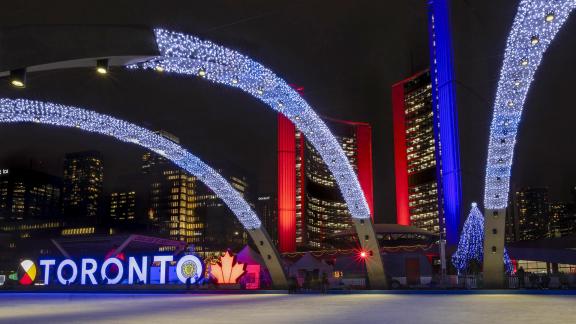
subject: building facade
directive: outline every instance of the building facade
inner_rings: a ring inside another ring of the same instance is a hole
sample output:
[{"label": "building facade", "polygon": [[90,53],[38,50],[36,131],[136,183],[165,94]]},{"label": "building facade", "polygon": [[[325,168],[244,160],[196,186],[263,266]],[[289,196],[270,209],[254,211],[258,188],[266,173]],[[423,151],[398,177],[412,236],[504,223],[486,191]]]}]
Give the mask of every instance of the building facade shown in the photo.
[{"label": "building facade", "polygon": [[550,222],[548,230],[548,237],[552,238],[555,237],[563,237],[571,235],[576,234],[576,211],[574,203],[556,202],[550,204]]},{"label": "building facade", "polygon": [[48,220],[56,220],[60,219],[62,214],[61,205],[62,178],[57,177],[33,170],[14,169],[4,168],[0,170],[0,222],[24,222]]},{"label": "building facade", "polygon": [[[146,220],[157,230],[158,235],[196,245],[202,242],[203,225],[195,213],[196,178],[178,167],[170,161],[155,153],[149,151],[143,153],[141,171],[148,184]],[[166,131],[156,131],[157,134],[178,144],[180,139]]]},{"label": "building facade", "polygon": [[440,233],[443,211],[440,192],[441,183],[438,170],[438,162],[436,148],[436,139],[434,133],[434,115],[432,99],[432,86],[430,73],[426,70],[398,83],[394,84],[392,88],[393,102],[393,121],[396,189],[397,223],[403,225],[412,225],[436,233]]},{"label": "building facade", "polygon": [[[238,251],[246,245],[248,241],[248,235],[244,230],[244,228],[237,218],[218,196],[211,190],[201,182],[198,181],[195,202],[195,212],[199,220],[202,225],[201,240],[198,244],[198,250],[207,254],[219,252],[227,250]],[[242,172],[229,164],[224,167],[217,170],[231,185],[236,190],[250,203],[250,198],[248,177]],[[252,208],[256,207],[252,204]]]},{"label": "building facade", "polygon": [[[247,243],[248,238],[242,225],[219,197],[194,176],[189,174],[163,157],[151,152],[146,152],[142,157],[142,173],[148,184],[147,203],[146,221],[158,230],[159,235],[175,240],[185,241],[194,247],[197,252],[208,253],[229,249],[238,250]],[[219,168],[218,172],[226,178],[233,188],[247,198],[249,185],[247,177],[235,168],[228,165],[224,168]],[[158,131],[157,134],[177,143],[179,139],[175,136],[165,131]]]},{"label": "building facade", "polygon": [[131,221],[135,221],[137,212],[136,206],[137,200],[136,193],[135,189],[130,191],[115,191],[110,194],[109,201],[110,206],[109,211],[109,216],[112,221],[122,222]]},{"label": "building facade", "polygon": [[[281,252],[293,252],[297,250],[322,249],[328,247],[328,238],[339,232],[351,229],[351,216],[343,199],[336,181],[320,156],[313,147],[288,119],[278,114],[278,234],[279,248]],[[335,120],[324,117],[324,121],[341,144],[343,150],[357,174],[371,211],[373,211],[372,149],[371,144],[371,126],[365,123]]]},{"label": "building facade", "polygon": [[63,197],[63,211],[66,218],[79,220],[81,219],[90,222],[96,222],[102,207],[103,201],[103,182],[104,176],[103,157],[101,153],[96,151],[86,151],[66,154],[64,164],[63,189],[62,193]]},{"label": "building facade", "polygon": [[256,211],[262,221],[263,225],[268,233],[273,242],[277,245],[278,243],[278,201],[277,197],[271,194],[267,194],[265,195],[259,195],[256,200]]},{"label": "building facade", "polygon": [[548,236],[550,220],[550,207],[549,192],[547,188],[532,188],[523,188],[517,191],[515,197],[515,204],[517,209],[519,240],[521,241],[542,239]]}]

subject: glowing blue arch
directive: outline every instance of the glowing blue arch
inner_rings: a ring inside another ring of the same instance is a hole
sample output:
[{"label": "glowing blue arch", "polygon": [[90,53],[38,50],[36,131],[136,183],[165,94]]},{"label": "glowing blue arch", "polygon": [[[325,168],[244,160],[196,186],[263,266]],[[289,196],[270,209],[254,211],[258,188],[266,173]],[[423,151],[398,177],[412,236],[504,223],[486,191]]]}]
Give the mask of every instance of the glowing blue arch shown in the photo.
[{"label": "glowing blue arch", "polygon": [[576,0],[522,0],[520,4],[508,39],[497,91],[492,122],[490,132],[485,182],[484,203],[486,209],[495,210],[507,208],[514,149],[519,123],[527,94],[536,72],[546,50],[560,29],[576,6]]},{"label": "glowing blue arch", "polygon": [[368,219],[371,215],[369,207],[354,171],[338,142],[324,123],[301,96],[282,79],[264,66],[237,52],[193,36],[162,29],[155,29],[156,40],[160,51],[161,56],[151,61],[136,65],[130,65],[129,68],[137,68],[152,69],[182,74],[199,76],[214,82],[241,89],[290,119],[305,136],[320,154],[335,178],[352,216],[357,219]]},{"label": "glowing blue arch", "polygon": [[175,143],[146,129],[122,120],[87,110],[53,103],[27,100],[23,99],[8,99],[0,98],[0,123],[32,122],[67,127],[75,127],[87,131],[113,137],[122,141],[136,144],[163,156],[191,174],[195,176],[217,194],[232,211],[247,230],[252,230],[261,228],[261,222],[240,193],[233,188],[220,174],[191,153]]}]

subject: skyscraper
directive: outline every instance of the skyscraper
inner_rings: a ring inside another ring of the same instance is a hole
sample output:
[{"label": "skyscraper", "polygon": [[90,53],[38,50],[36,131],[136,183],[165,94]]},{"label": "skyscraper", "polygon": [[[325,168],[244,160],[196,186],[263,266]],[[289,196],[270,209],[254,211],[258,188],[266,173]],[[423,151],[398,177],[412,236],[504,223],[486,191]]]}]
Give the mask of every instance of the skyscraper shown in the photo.
[{"label": "skyscraper", "polygon": [[576,214],[575,205],[572,203],[558,202],[550,203],[550,222],[548,230],[548,237],[561,237],[576,234]]},{"label": "skyscraper", "polygon": [[[147,151],[143,154],[142,159],[141,171],[144,175],[158,170],[153,170],[155,166],[162,165],[169,165],[172,163],[165,158],[151,151]],[[167,139],[175,143],[179,143],[179,138],[176,136],[166,131],[162,130],[159,130],[154,132],[154,133]]]},{"label": "skyscraper", "polygon": [[[147,177],[149,183],[147,220],[157,230],[159,235],[193,244],[201,243],[203,226],[194,211],[195,202],[196,178],[163,157],[153,152],[145,152],[142,158],[142,174]],[[157,134],[179,144],[179,138],[165,131],[158,131]]]},{"label": "skyscraper", "polygon": [[136,191],[129,190],[127,191],[115,191],[110,194],[109,201],[109,215],[112,221],[118,221],[122,222],[129,221],[134,221],[136,218]]},{"label": "skyscraper", "polygon": [[[189,174],[160,155],[147,151],[142,157],[142,166],[141,171],[149,183],[147,221],[158,230],[159,235],[193,244],[196,251],[208,253],[229,249],[239,249],[247,243],[248,237],[242,225],[231,211],[217,195],[194,176]],[[229,164],[217,169],[235,189],[247,199],[249,186],[246,175]],[[157,131],[156,133],[178,144],[179,138],[165,131]]]},{"label": "skyscraper", "polygon": [[[201,240],[198,244],[198,250],[207,253],[223,251],[229,249],[239,251],[248,241],[248,237],[242,225],[231,211],[215,193],[202,183],[198,181],[197,186],[195,202],[195,213],[198,218],[202,228],[202,232]],[[250,202],[249,184],[247,176],[237,168],[227,163],[218,168],[218,172],[225,177],[232,187],[240,193],[246,200]]]},{"label": "skyscraper", "polygon": [[32,221],[53,220],[57,220],[61,218],[61,201],[62,179],[57,177],[33,170],[2,168],[0,171],[0,221],[4,222],[17,221],[23,221],[28,222]]},{"label": "skyscraper", "polygon": [[[346,204],[343,199],[338,186],[332,174],[314,148],[286,117],[278,114],[278,231],[279,247],[282,252],[291,252],[297,249],[321,249],[327,247],[327,238],[332,235],[351,227],[351,218]],[[340,143],[344,151],[357,174],[358,178],[371,210],[373,210],[373,192],[371,134],[371,126],[367,123],[344,121],[324,118],[325,122]]]},{"label": "skyscraper", "polygon": [[548,188],[524,188],[516,192],[516,206],[518,214],[519,240],[534,240],[546,237],[548,230],[548,226],[550,222],[550,206]]},{"label": "skyscraper", "polygon": [[96,151],[86,151],[66,154],[64,164],[63,193],[63,206],[64,216],[68,218],[78,220],[82,219],[91,222],[96,222],[102,205],[103,193],[103,179],[104,175],[103,162],[103,157],[101,153]]},{"label": "skyscraper", "polygon": [[257,215],[261,218],[263,225],[267,231],[271,238],[276,245],[278,242],[278,202],[277,198],[273,195],[266,194],[262,194],[257,197],[256,202],[256,211]]},{"label": "skyscraper", "polygon": [[425,70],[392,86],[395,169],[396,188],[397,222],[403,225],[412,225],[439,234],[443,209],[439,189],[441,185],[438,169],[438,154],[436,148],[436,140],[434,134],[434,115],[432,103],[432,87],[429,70]]}]

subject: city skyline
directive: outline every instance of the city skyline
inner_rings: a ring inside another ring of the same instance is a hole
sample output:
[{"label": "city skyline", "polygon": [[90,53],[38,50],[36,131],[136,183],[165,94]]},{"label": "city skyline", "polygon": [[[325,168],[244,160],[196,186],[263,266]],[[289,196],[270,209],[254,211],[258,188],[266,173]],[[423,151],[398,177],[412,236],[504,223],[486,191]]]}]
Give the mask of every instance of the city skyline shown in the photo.
[{"label": "city skyline", "polygon": [[[393,222],[395,209],[390,92],[389,86],[406,75],[428,66],[425,8],[406,10],[414,4],[394,4],[410,38],[400,39],[388,32],[398,46],[363,54],[369,58],[378,52],[382,58],[339,73],[343,77],[327,79],[336,60],[327,59],[319,65],[310,64],[319,53],[344,46],[340,39],[327,39],[328,48],[315,46],[311,54],[298,53],[290,46],[306,40],[298,37],[303,26],[297,24],[294,30],[289,29],[290,22],[285,15],[272,10],[272,14],[248,23],[239,23],[234,28],[222,27],[206,34],[207,38],[221,39],[266,62],[270,61],[291,80],[296,79],[307,88],[307,97],[320,112],[331,117],[369,122],[374,128],[374,159],[376,210],[377,221]],[[194,97],[194,113],[190,114],[177,103],[187,101],[186,96],[170,92],[170,114],[202,118],[203,124],[194,130],[185,129],[183,122],[169,123],[163,114],[153,112],[155,106],[163,105],[164,100],[137,92],[122,71],[112,71],[112,79],[102,80],[82,70],[57,71],[63,88],[75,89],[75,82],[87,89],[75,98],[55,90],[44,73],[29,75],[30,86],[25,91],[15,91],[2,84],[0,90],[12,96],[50,97],[72,103],[90,102],[90,107],[101,111],[116,112],[144,125],[152,119],[158,126],[179,134],[186,146],[193,147],[210,161],[218,160],[218,155],[230,155],[244,169],[257,170],[257,184],[269,193],[275,188],[273,163],[264,163],[262,157],[274,152],[274,143],[271,139],[273,114],[255,106],[255,102],[231,91],[222,96],[220,91],[192,80],[186,82],[186,88]],[[455,56],[460,112],[462,159],[464,178],[464,205],[475,199],[481,204],[482,180],[486,153],[485,147],[494,88],[504,41],[514,13],[515,3],[497,4],[503,9],[493,13],[487,9],[496,2],[489,2],[481,6],[459,3],[452,3],[453,23],[459,32],[454,35]],[[519,159],[512,180],[515,187],[549,185],[562,195],[576,178],[570,167],[576,158],[557,150],[544,150],[548,145],[540,135],[546,133],[557,139],[560,148],[570,143],[560,133],[568,127],[570,118],[557,118],[563,114],[569,114],[567,88],[575,76],[563,73],[563,78],[535,86],[530,95],[529,106],[520,131],[527,139],[519,141],[516,157],[535,156],[530,159]],[[80,139],[70,139],[70,132],[35,126],[10,126],[2,128],[0,136],[20,138],[4,146],[3,158],[16,156],[27,148],[42,155],[43,146],[34,142],[39,136],[53,143],[50,150],[62,151],[81,150],[83,143],[99,146],[119,169],[130,167],[116,161],[136,160],[142,151],[83,134]],[[545,61],[544,74],[557,74],[558,70],[569,69],[571,48],[571,43],[563,40],[567,34],[564,30],[550,51],[551,59]],[[366,27],[366,23],[354,27],[337,20],[337,13],[349,10],[351,18],[365,14],[363,4],[335,6],[321,24],[346,33],[356,32]],[[239,12],[222,13],[193,24],[182,22],[180,30],[207,30],[209,26],[227,26],[222,20],[236,22]],[[350,87],[354,73],[369,73],[366,69],[375,67],[380,72],[378,77],[372,74],[373,83],[360,87]],[[284,46],[270,36],[272,32],[259,32],[258,27],[268,24],[272,18],[280,24],[272,30],[288,43]],[[237,154],[235,147],[257,139],[261,141],[258,149],[250,154]],[[298,10],[303,24],[313,13],[326,8],[314,6],[301,10],[298,4],[292,4],[291,10]],[[300,65],[292,59],[280,63],[272,58],[279,53],[277,49],[292,51],[292,56],[302,58]],[[136,23],[157,23],[169,15],[151,18],[143,13],[127,20]],[[472,44],[462,45],[468,34],[481,27],[485,32]],[[152,76],[141,82],[145,87],[161,78],[170,83],[168,87],[182,87],[162,76]],[[220,132],[221,126],[242,130],[235,139]],[[73,23],[78,13],[67,8],[62,15],[64,22]],[[119,10],[107,20],[111,22],[125,18],[127,11]],[[536,166],[547,158],[555,167],[541,169]],[[54,157],[45,151],[45,165],[53,164]],[[312,30],[319,34],[325,27],[312,24]],[[230,102],[246,108],[229,110]],[[260,111],[247,118],[243,115],[255,109]],[[305,72],[321,70],[327,73],[311,75]],[[32,12],[29,23],[40,19]],[[558,106],[552,111],[536,107]],[[402,62],[392,69],[389,61]],[[17,24],[12,19],[6,19],[6,25]],[[89,13],[81,13],[89,20],[94,19]],[[282,68],[283,64],[298,67],[294,69]],[[565,31],[575,24],[571,19]],[[216,153],[210,147],[222,147]],[[255,12],[242,12],[246,17]],[[563,175],[552,170],[564,170]],[[66,144],[78,149],[67,149]],[[111,169],[112,174],[122,174]],[[131,111],[140,112],[136,117]],[[386,18],[380,24],[387,25]],[[345,88],[352,91],[336,91]]]}]

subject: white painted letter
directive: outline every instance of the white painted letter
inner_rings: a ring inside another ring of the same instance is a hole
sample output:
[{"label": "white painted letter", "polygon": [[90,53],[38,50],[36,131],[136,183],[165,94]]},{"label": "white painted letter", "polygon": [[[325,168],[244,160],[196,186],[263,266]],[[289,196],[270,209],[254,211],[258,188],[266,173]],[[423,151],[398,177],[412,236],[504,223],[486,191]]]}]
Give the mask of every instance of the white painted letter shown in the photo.
[{"label": "white painted letter", "polygon": [[47,259],[49,260],[40,260],[39,263],[42,266],[44,266],[44,285],[48,285],[49,283],[50,276],[49,275],[50,270],[50,266],[56,265],[55,264],[56,261],[52,259]]},{"label": "white painted letter", "polygon": [[[107,280],[107,284],[117,284],[122,280],[123,272],[123,265],[121,261],[117,258],[113,257],[113,258],[106,259],[102,265],[101,272],[102,281],[103,280]],[[116,265],[118,269],[118,272],[115,278],[108,278],[106,274],[106,271],[108,267],[113,264]]]},{"label": "white painted letter", "polygon": [[[96,272],[97,268],[97,264],[96,260],[88,258],[89,259],[82,259],[81,266],[81,285],[85,285],[86,283],[86,277],[89,277],[92,285],[96,285],[97,283],[94,274]],[[86,267],[91,264],[90,268]]]},{"label": "white painted letter", "polygon": [[166,263],[169,262],[173,261],[173,256],[171,255],[166,255],[162,256],[154,256],[154,262],[160,262],[160,284],[165,284],[166,280]]},{"label": "white painted letter", "polygon": [[[73,260],[69,259],[66,259],[60,263],[57,268],[57,277],[60,284],[65,285],[72,283],[76,280],[78,273],[78,269],[76,264]],[[62,271],[65,266],[69,266],[71,270],[72,274],[66,279],[62,276]]]},{"label": "white painted letter", "polygon": [[146,256],[142,257],[142,265],[140,268],[135,258],[133,257],[129,257],[128,267],[129,265],[128,274],[128,284],[133,284],[134,282],[134,274],[135,272],[137,276],[139,281],[141,281],[145,284],[147,283],[148,271],[148,258],[149,257]]}]

